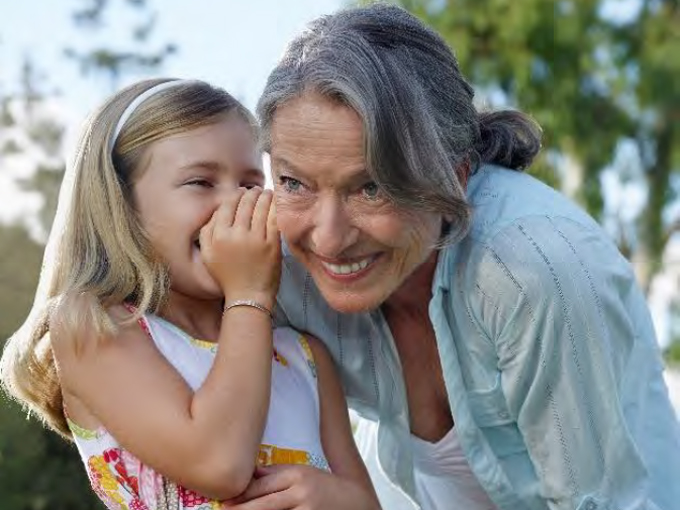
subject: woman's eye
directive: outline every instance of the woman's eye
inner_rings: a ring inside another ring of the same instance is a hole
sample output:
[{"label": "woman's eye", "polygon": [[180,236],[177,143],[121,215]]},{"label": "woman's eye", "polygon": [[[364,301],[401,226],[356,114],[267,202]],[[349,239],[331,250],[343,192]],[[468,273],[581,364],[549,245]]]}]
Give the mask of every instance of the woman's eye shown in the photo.
[{"label": "woman's eye", "polygon": [[380,190],[378,186],[375,182],[368,182],[362,186],[361,191],[364,196],[369,199],[374,200],[378,198],[380,194]]},{"label": "woman's eye", "polygon": [[303,184],[298,180],[290,177],[284,176],[280,176],[278,180],[280,185],[284,188],[285,191],[292,192],[296,192],[300,190]]}]

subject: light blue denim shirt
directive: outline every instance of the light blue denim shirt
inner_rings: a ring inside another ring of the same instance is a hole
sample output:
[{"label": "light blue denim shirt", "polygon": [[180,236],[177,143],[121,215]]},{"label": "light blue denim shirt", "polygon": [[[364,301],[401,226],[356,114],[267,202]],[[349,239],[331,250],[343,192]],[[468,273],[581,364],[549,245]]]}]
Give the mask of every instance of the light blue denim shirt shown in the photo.
[{"label": "light blue denim shirt", "polygon": [[[461,242],[440,251],[428,312],[435,331],[450,406],[460,440],[474,474],[501,510],[567,509],[590,510],[680,510],[680,431],[662,376],[662,363],[645,299],[629,265],[596,222],[560,194],[526,174],[486,165],[470,178],[467,195],[474,211],[471,231]],[[339,314],[328,307],[309,276],[284,247],[284,266],[277,318],[324,340],[339,368],[350,406],[369,419],[379,420],[378,459],[389,478],[415,499],[407,402],[399,359],[388,327],[379,310],[363,314]]]}]

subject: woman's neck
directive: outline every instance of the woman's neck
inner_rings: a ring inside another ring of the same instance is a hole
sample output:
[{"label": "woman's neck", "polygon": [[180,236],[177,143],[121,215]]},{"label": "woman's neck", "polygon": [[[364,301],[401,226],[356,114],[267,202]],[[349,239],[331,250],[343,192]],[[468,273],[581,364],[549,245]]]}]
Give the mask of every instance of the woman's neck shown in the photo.
[{"label": "woman's neck", "polygon": [[382,306],[384,314],[404,314],[413,316],[428,315],[429,302],[432,296],[432,284],[437,264],[438,254],[438,250],[434,250],[430,255],[404,282],[385,302]]},{"label": "woman's neck", "polygon": [[171,289],[166,304],[159,313],[160,316],[177,326],[191,336],[198,339],[217,342],[222,320],[222,299],[216,299],[210,300],[198,299],[176,292]]}]

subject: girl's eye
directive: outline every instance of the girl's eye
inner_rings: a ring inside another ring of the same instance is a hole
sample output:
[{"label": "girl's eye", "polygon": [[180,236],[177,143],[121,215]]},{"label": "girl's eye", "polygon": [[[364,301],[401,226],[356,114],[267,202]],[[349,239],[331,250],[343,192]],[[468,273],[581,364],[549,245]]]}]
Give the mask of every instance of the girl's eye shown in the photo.
[{"label": "girl's eye", "polygon": [[374,182],[368,182],[362,186],[361,191],[364,196],[369,199],[372,200],[379,198],[380,192],[378,185]]},{"label": "girl's eye", "polygon": [[303,184],[298,180],[290,177],[284,176],[280,176],[278,180],[279,180],[279,184],[283,187],[285,191],[290,192],[296,192],[300,190]]},{"label": "girl's eye", "polygon": [[257,183],[253,182],[254,183],[245,183],[241,184],[241,186],[247,189],[251,189],[257,187],[263,187],[263,184],[258,182]]},{"label": "girl's eye", "polygon": [[187,181],[185,185],[204,187],[213,187],[213,183],[212,182],[205,179],[198,178]]}]

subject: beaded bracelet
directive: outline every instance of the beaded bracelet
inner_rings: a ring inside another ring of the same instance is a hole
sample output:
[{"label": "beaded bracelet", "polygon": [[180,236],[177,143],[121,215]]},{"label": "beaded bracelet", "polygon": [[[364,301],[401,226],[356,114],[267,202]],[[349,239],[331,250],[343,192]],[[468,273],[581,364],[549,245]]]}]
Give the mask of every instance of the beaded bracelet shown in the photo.
[{"label": "beaded bracelet", "polygon": [[224,313],[233,308],[241,306],[246,306],[258,309],[268,314],[272,319],[273,317],[272,312],[268,308],[254,300],[238,300],[225,304],[223,312]]}]

